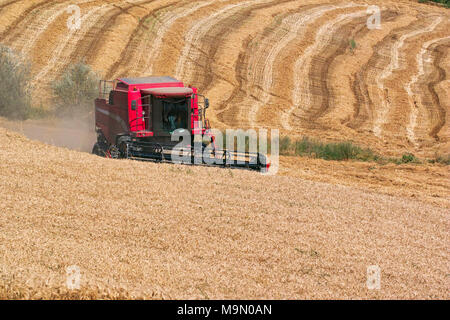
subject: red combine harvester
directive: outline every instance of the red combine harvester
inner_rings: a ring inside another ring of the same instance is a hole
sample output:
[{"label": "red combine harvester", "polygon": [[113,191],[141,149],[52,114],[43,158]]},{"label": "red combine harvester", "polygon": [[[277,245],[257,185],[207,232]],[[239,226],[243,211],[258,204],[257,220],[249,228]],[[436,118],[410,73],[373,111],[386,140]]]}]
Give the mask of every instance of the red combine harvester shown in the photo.
[{"label": "red combine harvester", "polygon": [[[259,153],[239,152],[216,147],[215,138],[210,131],[209,121],[205,117],[206,110],[209,106],[209,100],[197,92],[197,88],[185,87],[183,83],[171,77],[120,78],[114,81],[100,80],[99,97],[95,101],[95,123],[97,135],[97,141],[93,148],[93,153],[105,157],[167,162],[178,162],[173,159],[173,154],[181,155],[190,161],[184,163],[246,168],[266,171],[269,165],[265,156]],[[194,142],[194,137],[202,136],[201,142]],[[205,143],[205,136],[209,142]]]}]

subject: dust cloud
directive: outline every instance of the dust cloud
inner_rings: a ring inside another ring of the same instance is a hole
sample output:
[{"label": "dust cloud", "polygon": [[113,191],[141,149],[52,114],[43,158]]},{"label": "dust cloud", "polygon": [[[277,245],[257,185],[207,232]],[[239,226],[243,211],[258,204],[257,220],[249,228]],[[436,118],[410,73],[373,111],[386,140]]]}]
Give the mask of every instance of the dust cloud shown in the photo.
[{"label": "dust cloud", "polygon": [[44,143],[56,146],[84,152],[91,152],[93,146],[96,141],[96,135],[94,127],[94,114],[91,113],[87,115],[59,118],[36,119],[32,119],[24,121],[10,121],[0,117],[0,126],[16,132],[21,133],[30,139],[40,141]]}]

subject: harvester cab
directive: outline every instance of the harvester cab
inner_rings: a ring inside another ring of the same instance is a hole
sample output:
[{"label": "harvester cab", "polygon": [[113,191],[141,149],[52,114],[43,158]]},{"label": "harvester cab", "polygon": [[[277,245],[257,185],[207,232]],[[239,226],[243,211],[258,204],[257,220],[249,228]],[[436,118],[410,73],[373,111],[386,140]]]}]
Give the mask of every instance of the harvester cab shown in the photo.
[{"label": "harvester cab", "polygon": [[[93,149],[93,154],[114,158],[126,158],[139,160],[166,161],[172,162],[174,151],[190,159],[192,164],[217,165],[258,169],[268,169],[265,156],[255,153],[230,151],[217,147],[214,143],[215,139],[210,130],[210,125],[206,117],[206,110],[209,106],[209,100],[198,93],[198,89],[190,86],[186,87],[182,82],[171,77],[122,78],[112,81],[101,80],[99,84],[99,96],[95,101],[95,123],[97,135],[97,141]],[[194,138],[199,136],[208,138],[210,145],[201,142],[201,153],[195,146]]]}]

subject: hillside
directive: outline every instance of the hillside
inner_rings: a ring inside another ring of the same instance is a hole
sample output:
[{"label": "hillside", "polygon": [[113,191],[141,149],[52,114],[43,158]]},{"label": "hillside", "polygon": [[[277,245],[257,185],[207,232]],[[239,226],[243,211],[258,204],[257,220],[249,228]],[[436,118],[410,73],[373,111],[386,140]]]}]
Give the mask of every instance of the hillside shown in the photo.
[{"label": "hillside", "polygon": [[0,6],[0,42],[12,47],[28,56],[33,64],[34,99],[45,106],[50,96],[49,84],[72,63],[85,59],[103,78],[165,74],[175,76],[200,88],[211,100],[210,116],[214,127],[259,127],[280,128],[285,135],[296,136],[306,135],[329,140],[351,140],[385,154],[394,155],[411,152],[420,156],[432,156],[436,153],[446,154],[450,151],[449,107],[450,11],[438,6],[410,1],[383,1],[380,7],[381,19],[380,29],[369,29],[366,22],[371,16],[369,5],[379,5],[379,1],[270,0],[190,1],[161,0],[107,1],[84,0],[77,2],[81,11],[81,29],[69,30],[66,25],[71,16],[65,9],[74,1],[22,0],[4,0]]}]

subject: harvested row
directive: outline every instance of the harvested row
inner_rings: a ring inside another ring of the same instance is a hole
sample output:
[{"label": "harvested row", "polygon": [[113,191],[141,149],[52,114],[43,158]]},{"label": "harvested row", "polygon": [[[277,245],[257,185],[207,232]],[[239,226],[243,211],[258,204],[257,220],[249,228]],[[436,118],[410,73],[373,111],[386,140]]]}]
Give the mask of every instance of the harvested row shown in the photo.
[{"label": "harvested row", "polygon": [[[126,17],[129,25],[131,21],[137,21],[140,17],[135,17],[133,11],[138,11],[136,15],[145,14],[154,7],[160,7],[152,1],[145,0],[147,1],[136,1],[132,3],[125,1],[121,3],[113,3],[105,4],[102,2],[88,8],[86,13],[81,16],[81,28],[78,30],[70,30],[65,33],[51,53],[50,58],[41,70],[40,69],[34,79],[36,85],[38,90],[48,89],[49,80],[56,78],[70,63],[77,62],[83,60],[91,64],[95,57],[102,55],[104,51],[99,48],[99,40],[108,36],[106,33],[111,27],[115,25],[120,17]],[[64,23],[66,19],[62,18],[58,23]],[[45,37],[40,41],[46,41]],[[144,6],[148,4],[150,8]]]},{"label": "harvested row", "polygon": [[286,4],[295,2],[291,0],[284,0],[282,1],[263,1],[257,2],[253,1],[241,2],[230,5],[199,21],[190,29],[185,38],[186,43],[177,62],[175,73],[180,77],[191,83],[196,83],[201,90],[209,90],[212,86],[212,79],[215,77],[220,78],[221,76],[213,70],[213,66],[216,56],[221,49],[221,44],[225,43],[232,33],[242,32],[245,26],[245,22],[255,16],[260,16],[267,9],[271,9],[274,7],[281,7]]},{"label": "harvested row", "polygon": [[[33,79],[33,84],[43,86],[45,83],[44,78],[48,78],[53,79],[55,74],[59,74],[65,67],[75,60],[72,54],[76,49],[78,43],[87,36],[88,31],[100,22],[99,21],[107,12],[113,8],[113,5],[109,4],[105,4],[94,8],[81,17],[81,27],[79,30],[75,29],[70,30],[65,37],[58,42],[58,44],[54,50],[51,58],[44,67],[37,74]],[[54,76],[47,77],[50,72]]]},{"label": "harvested row", "polygon": [[405,86],[405,89],[409,96],[410,112],[410,118],[407,127],[408,136],[409,140],[417,146],[419,146],[419,138],[423,140],[429,137],[439,140],[438,134],[444,126],[447,111],[440,99],[435,88],[441,82],[446,79],[446,71],[441,64],[446,51],[448,51],[450,44],[450,37],[434,39],[424,43],[417,57],[417,62],[418,68],[417,72]]},{"label": "harvested row", "polygon": [[[375,136],[380,137],[380,141],[395,140],[397,145],[407,149],[413,145],[418,146],[412,128],[416,118],[415,109],[409,106],[414,104],[411,94],[411,84],[417,81],[416,72],[421,72],[420,64],[422,60],[419,50],[423,43],[442,36],[445,26],[443,17],[427,15],[414,20],[407,25],[394,30],[376,45],[372,56],[356,75],[352,85],[353,91],[357,101],[355,105],[355,115],[346,124],[359,132],[373,132]],[[421,123],[426,126],[431,125],[425,113],[421,113],[424,117]],[[425,95],[427,90],[420,92],[420,95]],[[429,104],[430,108],[440,108]],[[433,129],[429,128],[426,136]],[[409,59],[409,54],[415,59]]]},{"label": "harvested row", "polygon": [[[169,31],[171,26],[176,20],[189,15],[201,8],[210,5],[214,1],[201,1],[193,3],[190,0],[181,4],[175,4],[166,8],[160,9],[142,18],[138,26],[132,33],[137,36],[130,38],[125,48],[122,52],[120,57],[111,67],[105,76],[109,79],[123,75],[126,73],[131,76],[147,75],[153,73],[153,64],[158,55],[160,48],[163,39]],[[172,33],[171,36],[178,36]]]},{"label": "harvested row", "polygon": [[116,23],[120,15],[133,16],[130,12],[137,9],[141,12],[144,10],[148,11],[143,5],[150,4],[150,8],[160,8],[163,1],[156,3],[150,0],[131,3],[127,1],[106,3],[102,1],[90,1],[84,0],[77,3],[81,8],[81,20],[80,29],[70,29],[66,26],[68,17],[66,11],[70,2],[47,3],[32,10],[30,14],[25,15],[23,21],[11,32],[4,37],[4,43],[25,54],[29,54],[33,61],[35,74],[33,81],[36,91],[42,93],[44,97],[49,95],[48,84],[54,79],[71,63],[83,60],[89,61],[91,57],[102,53],[96,45],[99,39],[103,37],[106,31]]},{"label": "harvested row", "polygon": [[[218,108],[224,110],[219,113],[219,119],[225,122],[236,122],[245,127],[258,125],[257,121],[259,109],[266,106],[272,98],[281,99],[283,104],[290,100],[289,97],[284,97],[271,89],[276,83],[273,78],[276,63],[281,53],[287,50],[289,44],[295,39],[301,39],[305,32],[303,25],[311,26],[306,23],[312,23],[327,12],[336,10],[339,7],[326,5],[314,6],[307,6],[297,9],[295,13],[278,15],[273,23],[269,26],[259,35],[254,36],[253,39],[247,42],[236,66],[240,86],[235,89],[232,95],[232,98],[226,101],[227,108]],[[286,68],[284,74],[286,79],[286,71],[289,72]],[[342,7],[349,7],[352,5],[345,5]],[[239,110],[231,110],[236,107]],[[267,120],[262,123],[267,124]]]},{"label": "harvested row", "polygon": [[13,1],[6,2],[0,6],[0,13],[2,18],[0,21],[0,41],[3,43],[8,43],[4,40],[11,35],[11,33],[15,34],[20,35],[20,33],[16,33],[25,20],[32,21],[36,14],[40,9],[47,8],[52,5],[52,2],[48,0],[34,0],[28,1],[22,0]]},{"label": "harvested row", "polygon": [[428,105],[435,106],[434,110],[430,110],[432,122],[431,126],[431,130],[428,135],[439,141],[440,139],[439,135],[444,127],[447,110],[443,105],[438,94],[436,90],[436,86],[440,83],[446,79],[447,75],[445,69],[441,65],[443,57],[450,48],[450,37],[446,37],[446,38],[438,40],[436,46],[432,48],[434,56],[431,60],[434,60],[433,66],[435,70],[433,73],[432,77],[435,80],[429,81],[427,86],[430,94],[431,94],[431,101],[427,100],[428,95],[424,95],[423,104]]},{"label": "harvested row", "polygon": [[[208,83],[206,90],[207,95],[213,99],[215,107],[210,114],[213,119],[215,127],[219,127],[226,128],[228,123],[234,123],[236,127],[245,127],[249,125],[245,120],[247,115],[241,117],[237,113],[244,108],[241,103],[237,104],[233,101],[243,88],[243,81],[244,77],[248,82],[247,75],[252,72],[247,69],[242,59],[251,39],[255,42],[260,32],[265,33],[268,27],[273,24],[274,18],[278,21],[280,16],[285,16],[293,12],[298,11],[300,7],[309,6],[303,3],[300,4],[296,1],[279,1],[259,6],[247,13],[246,11],[239,14],[241,16],[246,15],[246,19],[231,24],[233,32],[226,31],[228,36],[224,39],[219,32],[220,38],[216,37],[208,40],[209,45],[215,52],[212,59],[207,59],[208,67],[210,69]],[[227,121],[220,120],[224,116],[228,117]],[[254,74],[263,75],[259,72],[254,72]],[[256,57],[259,54],[254,51]],[[199,75],[199,70],[195,72]],[[280,36],[285,33],[281,32]],[[210,83],[214,83],[213,87]]]},{"label": "harvested row", "polygon": [[[288,29],[288,33],[286,37],[281,37],[274,47],[272,48],[264,62],[265,67],[264,68],[262,86],[262,94],[253,94],[253,96],[262,96],[260,103],[256,103],[250,111],[249,120],[250,126],[254,127],[257,121],[258,114],[259,116],[264,119],[264,112],[259,112],[259,108],[264,107],[269,101],[271,97],[270,96],[273,80],[273,70],[275,62],[282,50],[292,41],[297,38],[298,33],[302,28],[304,24],[319,17],[328,11],[339,8],[337,7],[330,7],[324,6],[314,10],[304,12],[301,17],[296,16],[290,17],[295,22],[292,24],[293,30]],[[294,79],[295,84],[299,82],[297,79]],[[295,104],[295,99],[293,99],[293,100]]]},{"label": "harvested row", "polygon": [[137,36],[134,31],[139,29],[148,18],[164,10],[170,10],[170,8],[180,2],[175,0],[158,0],[156,1],[143,0],[132,3],[127,1],[104,22],[101,27],[93,30],[87,44],[75,53],[79,56],[85,56],[88,63],[97,67],[103,77],[115,63],[120,60],[121,53],[126,49],[129,41]]},{"label": "harvested row", "polygon": [[390,59],[389,63],[376,78],[375,81],[377,85],[378,92],[377,97],[381,100],[379,104],[380,108],[375,112],[375,118],[373,124],[373,131],[377,138],[381,136],[383,128],[382,129],[383,124],[387,122],[387,118],[391,107],[390,102],[389,91],[385,84],[388,78],[392,76],[393,73],[400,69],[400,58],[401,50],[407,40],[411,40],[424,33],[430,33],[442,22],[443,18],[441,17],[430,17],[430,23],[425,26],[421,25],[415,30],[401,35],[399,39],[394,42],[389,55]]},{"label": "harvested row", "polygon": [[439,54],[435,64],[436,67],[442,75],[442,70],[445,74],[445,79],[435,84],[433,88],[437,95],[441,104],[443,110],[445,110],[445,114],[443,116],[444,121],[443,125],[438,134],[439,139],[438,143],[442,144],[442,149],[450,150],[450,76],[450,50],[448,41],[447,41],[437,48]]}]

